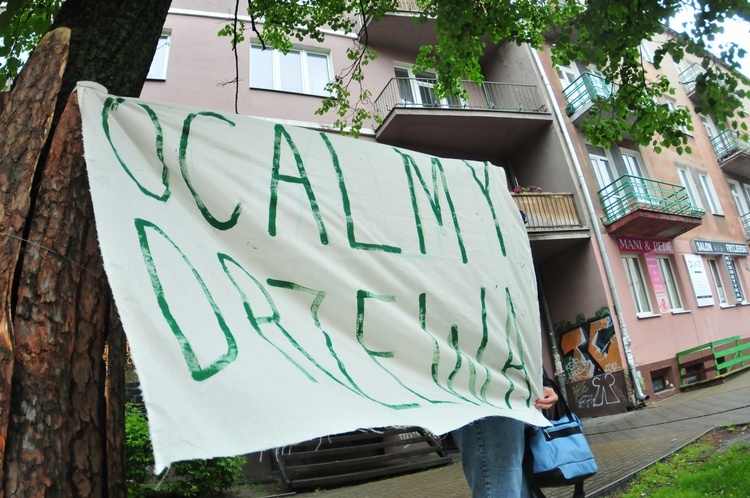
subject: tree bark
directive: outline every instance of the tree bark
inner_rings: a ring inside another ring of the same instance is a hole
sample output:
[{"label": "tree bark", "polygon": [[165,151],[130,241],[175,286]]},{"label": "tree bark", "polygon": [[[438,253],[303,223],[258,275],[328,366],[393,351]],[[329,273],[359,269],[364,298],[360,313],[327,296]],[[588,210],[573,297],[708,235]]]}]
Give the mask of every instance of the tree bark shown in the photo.
[{"label": "tree bark", "polygon": [[[5,460],[7,433],[11,410],[11,382],[14,366],[14,340],[12,311],[17,284],[15,277],[32,202],[31,191],[36,168],[49,134],[57,95],[62,84],[62,75],[67,62],[70,33],[68,29],[61,29],[47,34],[29,59],[12,92],[8,93],[0,117],[0,129],[4,130],[0,140],[0,226],[3,236],[0,246],[0,291],[2,298],[0,309],[0,459]],[[4,469],[0,466],[0,484]]]},{"label": "tree bark", "polygon": [[[5,104],[0,109],[0,129],[7,130],[0,139],[0,228],[4,234],[0,248],[0,443],[0,497],[125,496],[124,459],[124,339],[102,268],[84,162],[79,112],[76,97],[67,98],[78,80],[93,80],[107,87],[111,93],[137,97],[143,85],[171,0],[68,0],[60,9],[53,27],[70,27],[70,51],[51,49],[60,57],[43,59],[50,49],[38,48],[32,55]],[[104,344],[110,340],[106,364],[104,358]]]}]

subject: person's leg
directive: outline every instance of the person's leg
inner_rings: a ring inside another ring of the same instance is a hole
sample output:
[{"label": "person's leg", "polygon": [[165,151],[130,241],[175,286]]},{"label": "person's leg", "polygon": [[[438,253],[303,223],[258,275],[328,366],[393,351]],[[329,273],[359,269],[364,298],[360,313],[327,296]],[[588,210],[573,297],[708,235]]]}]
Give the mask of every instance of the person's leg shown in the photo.
[{"label": "person's leg", "polygon": [[523,471],[523,457],[525,448],[524,423],[514,419],[503,417],[488,417],[474,422],[452,432],[453,438],[461,452],[463,471],[471,489],[473,498],[527,498],[531,496]]}]

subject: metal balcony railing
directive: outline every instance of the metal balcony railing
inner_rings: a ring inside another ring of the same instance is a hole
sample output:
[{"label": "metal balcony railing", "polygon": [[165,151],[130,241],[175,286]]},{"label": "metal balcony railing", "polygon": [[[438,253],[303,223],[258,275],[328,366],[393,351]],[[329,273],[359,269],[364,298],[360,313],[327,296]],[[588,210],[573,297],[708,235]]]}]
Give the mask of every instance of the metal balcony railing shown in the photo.
[{"label": "metal balcony railing", "polygon": [[566,108],[567,115],[571,116],[597,99],[608,99],[617,89],[615,84],[609,83],[602,77],[589,72],[585,72],[563,90],[563,94],[568,104]]},{"label": "metal balcony railing", "polygon": [[573,194],[569,193],[513,193],[512,196],[519,210],[523,211],[527,218],[527,228],[528,232],[539,231],[570,230],[582,229],[583,226],[575,206]]},{"label": "metal balcony railing", "polygon": [[462,85],[466,93],[466,98],[461,98],[457,96],[445,98],[437,98],[434,92],[436,80],[424,78],[407,78],[395,77],[390,80],[375,101],[377,112],[380,118],[384,119],[393,108],[431,108],[454,109],[471,109],[513,112],[538,113],[549,113],[547,107],[536,86],[493,82],[485,82],[480,85],[471,81],[462,81]]},{"label": "metal balcony railing", "polygon": [[746,236],[746,240],[750,240],[750,213],[746,213],[740,217]]},{"label": "metal balcony railing", "polygon": [[697,77],[704,73],[705,71],[700,63],[695,63],[680,72],[679,78],[682,85],[685,90],[688,94],[692,92],[695,89]]},{"label": "metal balcony railing", "polygon": [[740,135],[735,130],[727,130],[714,137],[711,141],[717,158],[720,163],[737,152],[742,152],[750,150],[750,144],[741,139]]},{"label": "metal balcony railing", "polygon": [[623,175],[609,185],[603,188],[598,192],[604,211],[602,222],[606,226],[638,210],[646,210],[681,216],[700,218],[704,216],[704,212],[693,207],[683,186],[631,175]]}]

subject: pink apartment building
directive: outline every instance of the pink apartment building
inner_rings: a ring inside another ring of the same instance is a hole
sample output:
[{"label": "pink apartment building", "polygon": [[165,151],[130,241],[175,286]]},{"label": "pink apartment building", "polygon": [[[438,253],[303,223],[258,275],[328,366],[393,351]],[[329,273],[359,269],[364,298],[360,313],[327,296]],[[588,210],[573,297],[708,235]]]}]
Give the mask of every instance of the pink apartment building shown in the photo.
[{"label": "pink apartment building", "polygon": [[[528,218],[528,230],[539,283],[545,365],[566,386],[568,401],[583,417],[620,412],[678,393],[682,384],[704,381],[750,363],[729,360],[749,353],[740,346],[750,341],[750,272],[747,241],[750,236],[750,150],[731,130],[720,133],[710,117],[694,113],[696,60],[684,60],[679,66],[665,61],[660,71],[677,84],[677,93],[664,104],[689,107],[694,117],[690,155],[664,149],[660,154],[625,140],[604,148],[589,145],[577,126],[594,98],[616,90],[582,62],[555,69],[547,52],[505,43],[488,48],[482,62],[485,84],[465,83],[467,98],[437,99],[432,89],[435,74],[411,69],[420,46],[436,40],[430,23],[413,25],[413,6],[402,0],[401,9],[374,23],[363,21],[369,43],[380,56],[366,68],[365,86],[374,96],[373,106],[383,124],[369,123],[358,138],[441,156],[487,161],[506,170],[510,188],[535,185],[543,191],[513,195]],[[142,97],[234,113],[235,99],[235,61],[228,39],[215,36],[231,17],[235,3],[222,0],[174,0]],[[331,33],[323,44],[312,41],[298,44],[287,54],[259,48],[251,37],[238,46],[239,84],[236,107],[240,113],[329,132],[335,116],[314,114],[320,105],[326,82],[349,65],[345,50],[361,34]],[[718,352],[705,351],[677,357],[678,353],[711,343]],[[657,40],[642,44],[646,67],[656,72],[648,60]],[[714,360],[730,362],[716,368]]]}]

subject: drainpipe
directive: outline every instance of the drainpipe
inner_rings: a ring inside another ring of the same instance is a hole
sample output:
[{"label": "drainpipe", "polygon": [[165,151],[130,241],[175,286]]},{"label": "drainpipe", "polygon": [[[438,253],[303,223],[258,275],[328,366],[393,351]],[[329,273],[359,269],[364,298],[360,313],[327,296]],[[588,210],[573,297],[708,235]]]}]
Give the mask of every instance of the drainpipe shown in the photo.
[{"label": "drainpipe", "polygon": [[548,304],[546,292],[541,279],[537,272],[537,286],[539,294],[539,300],[541,305],[542,317],[545,322],[545,328],[548,334],[550,344],[552,351],[555,370],[554,374],[557,378],[558,386],[560,386],[563,397],[567,403],[568,401],[567,390],[562,388],[565,384],[565,377],[558,346],[554,330],[554,326]]},{"label": "drainpipe", "polygon": [[620,304],[619,296],[615,283],[598,220],[576,151],[554,94],[537,51],[530,46],[526,45],[530,52],[543,81],[544,86],[559,124],[569,153],[576,171],[577,179],[584,198],[586,207],[592,223],[593,229],[601,255],[606,277],[615,309],[618,325],[620,329],[626,359],[630,373],[636,400],[631,400],[635,406],[641,405],[649,397],[643,393],[641,386],[641,375],[637,370],[631,347],[631,341],[627,331]]}]

